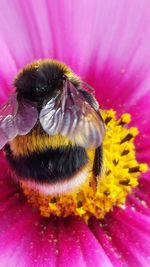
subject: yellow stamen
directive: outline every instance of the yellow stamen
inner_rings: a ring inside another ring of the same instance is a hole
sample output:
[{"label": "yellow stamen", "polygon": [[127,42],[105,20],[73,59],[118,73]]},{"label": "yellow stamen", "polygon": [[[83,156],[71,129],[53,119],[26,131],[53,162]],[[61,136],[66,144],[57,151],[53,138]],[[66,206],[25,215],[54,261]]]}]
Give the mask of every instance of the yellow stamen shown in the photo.
[{"label": "yellow stamen", "polygon": [[108,211],[112,210],[114,205],[123,206],[125,202],[127,194],[131,192],[133,187],[137,186],[140,173],[146,172],[148,168],[146,164],[139,164],[136,159],[135,150],[134,139],[138,132],[137,128],[133,127],[129,128],[124,125],[130,122],[130,114],[124,114],[117,120],[115,111],[111,110],[107,111],[102,111],[102,115],[104,119],[106,127],[106,134],[103,145],[104,151],[104,158],[102,174],[98,181],[97,191],[95,193],[90,185],[90,181],[88,176],[86,182],[82,187],[75,191],[61,196],[50,196],[52,195],[45,196],[37,191],[27,187],[26,182],[20,182],[21,186],[29,202],[40,210],[41,215],[45,217],[49,217],[52,215],[66,217],[70,215],[76,215],[82,217],[87,222],[90,217],[94,216],[97,218],[103,218]]}]

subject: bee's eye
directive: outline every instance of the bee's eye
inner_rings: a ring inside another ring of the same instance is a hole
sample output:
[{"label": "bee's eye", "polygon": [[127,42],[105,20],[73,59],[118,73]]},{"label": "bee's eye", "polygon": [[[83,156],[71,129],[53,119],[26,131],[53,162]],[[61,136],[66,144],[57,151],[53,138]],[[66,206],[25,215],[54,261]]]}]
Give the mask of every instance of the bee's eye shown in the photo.
[{"label": "bee's eye", "polygon": [[38,95],[40,92],[40,88],[38,87],[37,86],[35,90]]},{"label": "bee's eye", "polygon": [[43,96],[46,92],[47,94],[48,88],[47,90],[47,86],[39,86],[41,87],[36,87],[35,90],[35,94],[38,96]]}]

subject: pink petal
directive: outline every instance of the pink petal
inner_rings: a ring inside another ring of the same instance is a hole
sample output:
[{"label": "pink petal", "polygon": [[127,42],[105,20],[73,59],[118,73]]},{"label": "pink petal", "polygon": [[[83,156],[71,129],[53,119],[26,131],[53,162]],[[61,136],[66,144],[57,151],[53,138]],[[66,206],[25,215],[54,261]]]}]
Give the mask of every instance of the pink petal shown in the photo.
[{"label": "pink petal", "polygon": [[123,266],[123,264],[122,257],[120,260],[120,251],[117,251],[114,246],[112,242],[112,237],[106,232],[105,231],[102,224],[96,220],[92,220],[91,226],[91,229],[95,235],[101,245],[105,251],[106,254],[110,259],[114,267],[119,267]]},{"label": "pink petal", "polygon": [[60,254],[60,260],[59,262],[60,266],[99,266],[103,267],[108,266],[112,266],[112,265],[109,259],[106,255],[105,252],[99,243],[92,234],[89,229],[81,220],[77,220],[77,218],[73,218],[69,220],[66,220],[65,224],[64,222],[60,224],[59,240]]},{"label": "pink petal", "polygon": [[0,260],[1,266],[6,266],[9,261],[10,266],[21,266],[25,267],[30,266],[65,266],[88,266],[111,267],[113,266],[101,246],[84,223],[76,218],[69,218],[64,220],[60,219],[43,219],[39,217],[37,213],[33,213],[28,205],[24,203],[21,199],[13,200],[9,207],[8,204],[2,214],[0,208],[1,219],[0,226],[1,230],[0,235]]},{"label": "pink petal", "polygon": [[[140,182],[138,187],[134,190],[135,198],[136,196],[136,202],[134,198],[133,202],[133,206],[134,204],[136,205],[137,200],[142,206],[143,204],[142,213],[144,209],[148,215],[150,211],[150,194],[149,196],[150,188],[150,171],[149,171],[144,175],[142,175],[141,179],[140,177]],[[129,200],[130,202],[130,198],[131,198],[130,196]],[[141,210],[140,208],[139,210]]]},{"label": "pink petal", "polygon": [[4,200],[5,202],[15,194],[18,192],[18,188],[15,182],[13,182],[10,176],[8,164],[5,159],[2,152],[0,152],[0,167],[1,165],[0,172],[0,203],[2,206]]},{"label": "pink petal", "polygon": [[148,203],[143,200],[143,198],[141,198],[137,195],[139,194],[136,192],[140,190],[137,188],[136,188],[135,192],[135,196],[133,193],[128,196],[127,203],[126,202],[127,208],[132,209],[134,209],[142,214],[144,214],[148,216],[150,216],[150,211]]},{"label": "pink petal", "polygon": [[[103,223],[103,228],[106,234],[111,237],[111,243],[115,252],[120,255],[120,261],[122,262],[122,266],[126,267],[128,266],[137,267],[141,267],[145,266],[148,267],[150,263],[150,237],[149,233],[150,225],[150,221],[149,216],[143,215],[133,209],[128,211],[128,209],[124,210],[116,209],[114,213],[106,217]],[[102,238],[98,235],[99,239]]]},{"label": "pink petal", "polygon": [[144,95],[136,102],[131,106],[127,107],[126,112],[128,112],[131,114],[132,118],[131,125],[137,127],[139,131],[139,135],[137,136],[136,141],[137,158],[142,162],[148,162],[146,163],[150,164],[150,138],[149,140],[150,126],[149,119],[148,110],[150,106],[150,89],[149,92],[148,92]]},{"label": "pink petal", "polygon": [[[39,0],[26,2],[17,0],[14,2],[9,2],[9,9],[5,0],[1,4],[0,32],[1,38],[1,43],[0,48],[3,55],[0,60],[1,80],[2,92],[9,88],[13,78],[18,69],[28,62],[38,58],[54,57],[67,63],[84,79],[89,82],[96,88],[96,92],[104,108],[113,107],[119,110],[125,102],[129,105],[149,89],[149,84],[150,80],[149,69],[150,64],[149,60],[150,52],[149,48],[150,40],[150,28],[146,26],[150,24],[150,6],[148,1],[133,0],[132,3],[128,0],[114,1],[109,0],[105,1],[95,0],[94,4],[90,1],[86,2],[82,0],[73,2],[69,5],[67,0],[63,1],[54,1],[42,2]],[[7,25],[11,25],[11,31],[9,26]]]}]

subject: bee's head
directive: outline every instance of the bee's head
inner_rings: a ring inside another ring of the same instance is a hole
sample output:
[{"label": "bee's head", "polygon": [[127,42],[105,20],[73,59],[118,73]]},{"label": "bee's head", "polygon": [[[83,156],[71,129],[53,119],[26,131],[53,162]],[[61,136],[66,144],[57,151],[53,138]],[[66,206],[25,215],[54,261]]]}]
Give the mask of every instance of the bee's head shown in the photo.
[{"label": "bee's head", "polygon": [[58,91],[63,89],[64,80],[69,79],[74,85],[78,87],[80,85],[80,81],[78,77],[74,75],[70,69],[64,64],[57,61],[51,60],[40,60],[26,66],[21,70],[14,81],[14,85],[19,95],[31,101],[40,102],[47,98],[54,96]]}]

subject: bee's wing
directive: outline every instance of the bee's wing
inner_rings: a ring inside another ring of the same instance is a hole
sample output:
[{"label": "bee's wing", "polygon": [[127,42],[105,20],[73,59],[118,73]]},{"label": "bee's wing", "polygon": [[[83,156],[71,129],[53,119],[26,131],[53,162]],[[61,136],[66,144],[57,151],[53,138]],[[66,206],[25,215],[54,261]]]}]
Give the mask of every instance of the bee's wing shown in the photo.
[{"label": "bee's wing", "polygon": [[25,135],[30,132],[30,131],[35,125],[38,119],[38,112],[36,106],[35,106],[28,101],[24,100],[20,100],[19,102],[18,109],[17,113],[14,119],[16,124],[17,132],[18,130],[18,135]]},{"label": "bee's wing", "polygon": [[0,107],[0,149],[9,141],[16,137],[18,135],[24,135],[26,134],[32,129],[36,122],[38,117],[38,113],[35,107],[32,107],[28,102],[22,101],[17,102],[17,93],[13,93],[8,100],[7,103]]},{"label": "bee's wing", "polygon": [[71,82],[67,81],[60,96],[57,96],[48,101],[41,111],[40,116],[40,121],[43,128],[49,135],[53,135],[57,133],[61,133],[62,135],[67,136],[74,142],[78,145],[85,147],[97,147],[101,144],[104,137],[104,125],[102,119],[100,115],[88,102],[80,91],[75,88]]}]

